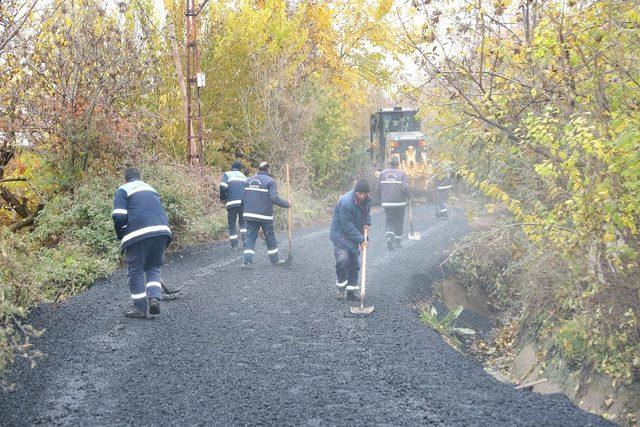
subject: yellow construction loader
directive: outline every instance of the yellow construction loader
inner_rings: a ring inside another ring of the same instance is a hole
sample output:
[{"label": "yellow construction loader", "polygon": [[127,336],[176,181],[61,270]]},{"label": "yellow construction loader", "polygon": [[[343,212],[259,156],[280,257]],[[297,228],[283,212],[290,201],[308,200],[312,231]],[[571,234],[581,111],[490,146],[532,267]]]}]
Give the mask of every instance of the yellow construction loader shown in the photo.
[{"label": "yellow construction loader", "polygon": [[411,191],[414,196],[428,196],[431,188],[431,181],[433,173],[427,157],[427,143],[425,137],[420,131],[420,123],[417,117],[418,110],[404,107],[395,107],[391,108],[382,108],[370,116],[370,147],[369,151],[378,171],[384,169],[393,155],[399,157],[400,163],[407,174]]}]

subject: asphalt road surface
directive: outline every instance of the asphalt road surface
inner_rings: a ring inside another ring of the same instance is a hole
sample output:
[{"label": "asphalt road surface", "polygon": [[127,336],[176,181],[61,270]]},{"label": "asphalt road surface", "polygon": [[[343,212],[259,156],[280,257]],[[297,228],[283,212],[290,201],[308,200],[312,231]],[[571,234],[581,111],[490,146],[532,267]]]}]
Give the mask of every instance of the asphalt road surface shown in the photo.
[{"label": "asphalt road surface", "polygon": [[241,252],[221,243],[193,248],[171,256],[163,274],[167,284],[185,287],[177,300],[162,302],[160,317],[145,320],[127,319],[121,314],[130,301],[123,270],[57,306],[45,305],[31,312],[33,324],[47,331],[35,344],[48,355],[32,370],[19,360],[6,378],[17,384],[14,393],[0,393],[0,424],[5,425],[59,424],[90,425],[217,425],[255,424],[276,425],[409,425],[426,424],[465,425],[606,425],[605,420],[580,410],[562,395],[537,395],[497,381],[474,362],[449,347],[438,334],[424,326],[411,306],[428,273],[437,267],[442,251],[465,233],[464,213],[454,210],[451,220],[436,220],[430,207],[416,209],[417,228],[422,234],[422,241],[406,242],[403,249],[388,253],[384,241],[384,214],[374,214],[368,268],[368,304],[375,305],[375,313],[364,318],[349,314],[349,301],[336,301],[333,253],[326,225],[299,231],[294,240],[294,263],[289,270],[269,266],[263,242],[259,241],[254,270],[240,270]]}]

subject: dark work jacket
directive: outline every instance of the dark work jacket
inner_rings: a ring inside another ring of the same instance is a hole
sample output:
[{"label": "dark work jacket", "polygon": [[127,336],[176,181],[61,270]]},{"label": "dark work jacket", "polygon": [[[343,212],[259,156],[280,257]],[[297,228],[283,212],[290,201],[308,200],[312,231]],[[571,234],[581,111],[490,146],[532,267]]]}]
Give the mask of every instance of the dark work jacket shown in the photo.
[{"label": "dark work jacket", "polygon": [[382,171],[378,180],[380,198],[382,207],[402,207],[406,206],[409,193],[408,183],[406,174],[403,170],[396,168],[389,168]]},{"label": "dark work jacket", "polygon": [[158,193],[151,186],[140,180],[133,180],[123,185],[117,189],[114,199],[114,208],[112,212],[112,216],[117,237],[121,242],[121,250],[123,251],[135,242],[151,237],[160,236],[167,236],[169,241],[171,237],[171,231],[168,225],[168,218],[162,206]]},{"label": "dark work jacket", "polygon": [[220,200],[226,202],[227,209],[233,208],[241,206],[244,189],[247,178],[240,170],[232,170],[224,173],[220,182]]},{"label": "dark work jacket", "polygon": [[266,222],[273,221],[273,204],[287,209],[290,206],[288,202],[280,197],[277,190],[277,185],[275,181],[267,172],[259,171],[257,174],[247,179],[243,199],[243,218],[248,221]]},{"label": "dark work jacket", "polygon": [[360,244],[365,241],[364,234],[364,225],[371,225],[370,206],[370,198],[365,199],[360,205],[357,202],[354,189],[341,197],[334,209],[330,232],[330,240],[337,246],[351,252],[358,252]]},{"label": "dark work jacket", "polygon": [[434,181],[435,186],[437,190],[447,190],[452,188],[453,184],[453,180],[449,175],[445,175],[442,177],[437,177]]}]

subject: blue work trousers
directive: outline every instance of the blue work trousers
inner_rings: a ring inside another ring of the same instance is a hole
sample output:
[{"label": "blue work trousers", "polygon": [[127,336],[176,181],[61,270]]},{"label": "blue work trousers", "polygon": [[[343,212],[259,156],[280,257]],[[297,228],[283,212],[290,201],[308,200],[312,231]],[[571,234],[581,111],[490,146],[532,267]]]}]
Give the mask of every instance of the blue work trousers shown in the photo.
[{"label": "blue work trousers", "polygon": [[273,221],[260,222],[258,221],[253,221],[247,220],[247,236],[244,253],[244,260],[245,264],[252,263],[255,253],[255,247],[258,236],[259,230],[262,229],[264,233],[270,262],[275,265],[279,260],[277,244]]},{"label": "blue work trousers", "polygon": [[235,207],[230,207],[227,209],[228,217],[228,221],[229,239],[232,247],[237,247],[239,238],[240,236],[244,244],[247,231],[245,221],[243,217],[243,206],[237,206]]},{"label": "blue work trousers", "polygon": [[438,215],[443,214],[447,212],[447,204],[448,194],[450,186],[446,188],[436,188],[436,209]]},{"label": "blue work trousers", "polygon": [[359,272],[360,268],[359,263],[359,252],[352,252],[335,245],[334,246],[334,254],[336,262],[336,272],[337,280],[336,284],[339,288],[343,288],[347,286],[350,288],[357,287],[358,285]]},{"label": "blue work trousers", "polygon": [[385,225],[386,237],[389,238],[401,239],[403,234],[403,228],[405,213],[405,209],[404,205],[399,207],[385,207]]},{"label": "blue work trousers", "polygon": [[165,236],[156,236],[144,239],[134,243],[126,249],[125,258],[127,266],[129,287],[134,306],[146,312],[147,308],[147,300],[153,298],[161,299],[161,267],[163,263],[165,251],[168,243],[168,238]]}]

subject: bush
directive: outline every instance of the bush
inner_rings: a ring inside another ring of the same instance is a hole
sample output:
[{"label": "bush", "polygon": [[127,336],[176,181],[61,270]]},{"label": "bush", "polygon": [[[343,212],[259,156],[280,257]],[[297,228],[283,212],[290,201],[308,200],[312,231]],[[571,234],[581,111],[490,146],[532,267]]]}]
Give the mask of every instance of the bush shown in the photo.
[{"label": "bush", "polygon": [[449,262],[453,279],[467,287],[468,293],[473,294],[473,288],[480,288],[489,296],[491,309],[498,310],[507,318],[516,319],[521,335],[532,336],[541,342],[550,341],[570,366],[576,369],[588,366],[599,372],[628,383],[640,379],[640,334],[638,328],[638,296],[631,277],[625,277],[604,286],[593,272],[585,268],[581,261],[558,252],[557,248],[531,243],[518,227],[509,227],[499,219],[493,230],[471,233],[458,245]]},{"label": "bush", "polygon": [[19,239],[15,239],[12,233],[5,229],[0,229],[0,372],[18,356],[33,360],[40,354],[31,347],[30,338],[39,335],[40,332],[27,325],[23,325],[20,319],[25,316],[27,307],[36,299],[37,292],[29,281],[25,280],[27,268],[24,262],[28,259],[23,242]]},{"label": "bush", "polygon": [[218,194],[217,185],[212,176],[218,172],[207,171],[203,174],[185,165],[156,163],[147,165],[142,168],[143,179],[156,189],[159,193],[168,216],[174,235],[173,243],[179,246],[183,246],[208,240],[222,236],[226,229],[226,211],[223,205],[217,200]]}]

